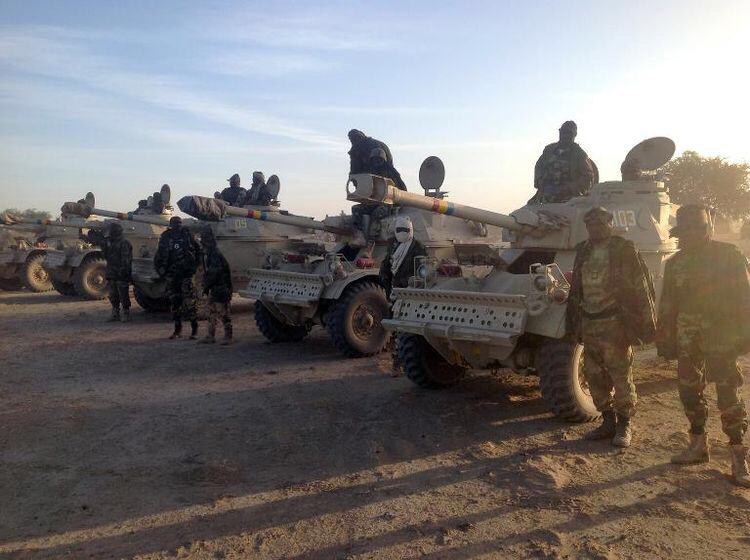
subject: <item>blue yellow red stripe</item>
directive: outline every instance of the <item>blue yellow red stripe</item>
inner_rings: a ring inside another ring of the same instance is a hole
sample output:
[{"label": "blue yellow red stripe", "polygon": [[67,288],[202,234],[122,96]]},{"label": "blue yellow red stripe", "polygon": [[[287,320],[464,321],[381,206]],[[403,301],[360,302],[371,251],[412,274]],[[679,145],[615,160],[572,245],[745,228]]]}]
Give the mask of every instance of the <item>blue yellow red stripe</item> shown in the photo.
[{"label": "blue yellow red stripe", "polygon": [[432,206],[432,211],[440,214],[453,215],[455,210],[455,206],[451,203],[447,201],[439,199],[434,199]]},{"label": "blue yellow red stripe", "polygon": [[252,210],[248,210],[247,215],[249,218],[257,220],[266,221],[268,220],[268,212],[266,211],[254,210],[250,209]]}]

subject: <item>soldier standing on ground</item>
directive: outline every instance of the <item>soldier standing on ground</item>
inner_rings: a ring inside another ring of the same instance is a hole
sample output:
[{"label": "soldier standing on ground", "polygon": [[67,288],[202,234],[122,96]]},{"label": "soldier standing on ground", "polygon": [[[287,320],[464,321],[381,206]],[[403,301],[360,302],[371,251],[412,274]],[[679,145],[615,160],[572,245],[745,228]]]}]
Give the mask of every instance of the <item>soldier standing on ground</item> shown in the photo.
[{"label": "soldier standing on ground", "polygon": [[381,263],[379,277],[389,299],[393,287],[408,287],[408,279],[415,275],[415,258],[426,255],[426,251],[423,245],[414,239],[413,224],[408,216],[398,216],[395,221],[395,237],[389,244],[386,257]]},{"label": "soldier standing on ground", "polygon": [[646,266],[632,242],[613,234],[613,215],[604,208],[594,208],[585,214],[584,219],[590,238],[577,246],[566,319],[568,332],[578,342],[584,344],[584,374],[597,410],[602,413],[602,425],[584,436],[588,440],[611,439],[614,446],[629,447],[632,437],[631,420],[635,412],[637,397],[632,372],[633,354],[631,345],[652,342],[655,332],[655,318],[653,290]]},{"label": "soldier standing on ground", "polygon": [[154,262],[157,273],[166,280],[172,315],[174,322],[174,333],[168,338],[173,339],[181,337],[182,329],[182,318],[188,319],[191,324],[191,332],[190,339],[196,339],[198,328],[196,302],[193,285],[193,277],[200,261],[200,248],[190,232],[182,226],[181,217],[175,216],[170,219],[169,227],[160,237]]},{"label": "soldier standing on ground", "polygon": [[564,202],[576,196],[584,195],[588,193],[595,181],[595,166],[581,147],[574,141],[577,135],[577,124],[572,121],[567,121],[559,128],[559,141],[548,145],[544,149],[535,166],[534,179],[534,185],[538,192],[529,202],[534,203]]},{"label": "soldier standing on ground", "polygon": [[674,464],[691,464],[709,461],[709,449],[705,425],[708,413],[708,406],[704,393],[707,383],[715,382],[723,431],[729,437],[732,459],[732,478],[737,485],[750,487],[750,475],[747,461],[748,447],[742,443],[749,424],[741,393],[742,375],[737,363],[738,356],[750,351],[750,278],[747,260],[736,246],[711,240],[713,227],[709,208],[702,205],[686,205],[678,209],[676,227],[669,233],[679,238],[679,252],[667,261],[659,312],[657,347],[659,355],[669,359],[676,359],[679,395],[690,424],[688,448],[671,458]]},{"label": "soldier standing on ground", "polygon": [[215,343],[216,324],[221,319],[224,329],[224,336],[223,345],[231,344],[233,340],[233,329],[230,308],[233,289],[230,268],[227,261],[217,246],[213,231],[210,227],[206,227],[201,234],[202,257],[204,270],[203,283],[203,293],[208,296],[209,306],[208,334],[200,343]]},{"label": "soldier standing on ground", "polygon": [[[100,247],[106,262],[105,276],[108,282],[109,298],[112,307],[111,316],[108,321],[112,322],[119,321],[130,322],[130,311],[131,303],[129,297],[129,287],[132,277],[132,244],[124,238],[122,225],[116,222],[111,222],[106,227],[107,235],[95,230],[91,230],[84,236],[85,240]],[[119,313],[122,305],[122,317]]]}]

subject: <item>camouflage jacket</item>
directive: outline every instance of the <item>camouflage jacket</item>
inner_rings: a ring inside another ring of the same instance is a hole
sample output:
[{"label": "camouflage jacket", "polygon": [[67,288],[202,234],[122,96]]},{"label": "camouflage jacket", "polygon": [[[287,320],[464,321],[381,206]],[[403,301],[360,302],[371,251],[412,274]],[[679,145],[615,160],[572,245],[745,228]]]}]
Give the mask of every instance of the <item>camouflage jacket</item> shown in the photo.
[{"label": "camouflage jacket", "polygon": [[161,234],[154,260],[155,269],[160,276],[179,278],[191,277],[196,271],[200,261],[200,248],[190,232],[185,227],[177,231],[168,229]]},{"label": "camouflage jacket", "polygon": [[669,359],[677,358],[681,346],[677,326],[679,316],[689,319],[697,325],[702,347],[713,352],[739,355],[750,350],[750,278],[747,259],[737,247],[728,243],[711,241],[703,247],[689,250],[681,250],[667,261],[660,303],[656,343],[659,354]]},{"label": "camouflage jacket", "polygon": [[122,237],[112,238],[105,237],[101,231],[95,230],[90,230],[84,237],[85,240],[100,247],[106,261],[105,278],[112,280],[130,281],[132,275],[132,246],[130,242]]},{"label": "camouflage jacket", "polygon": [[[594,183],[595,175],[592,163],[586,153],[577,143],[573,143],[567,154],[567,175],[565,183],[569,185],[570,195],[586,194]],[[559,143],[554,143],[546,146],[535,165],[534,180],[535,189],[539,189],[550,184],[558,184],[557,180],[550,176],[550,166],[558,158],[555,154]]]},{"label": "camouflage jacket", "polygon": [[211,301],[219,303],[227,303],[231,301],[233,289],[230,267],[226,259],[217,247],[203,252],[203,266],[204,270],[203,281],[203,287],[205,294],[210,295]]},{"label": "camouflage jacket", "polygon": [[[630,344],[644,344],[653,341],[655,334],[656,322],[654,289],[649,271],[633,243],[619,236],[611,236],[608,242],[610,251],[610,288],[615,294],[616,307],[614,311],[625,327]],[[591,253],[591,241],[585,241],[576,245],[576,254],[574,262],[571,290],[567,305],[566,324],[568,334],[580,340],[583,314],[581,304],[583,296],[582,289],[582,266]]]}]

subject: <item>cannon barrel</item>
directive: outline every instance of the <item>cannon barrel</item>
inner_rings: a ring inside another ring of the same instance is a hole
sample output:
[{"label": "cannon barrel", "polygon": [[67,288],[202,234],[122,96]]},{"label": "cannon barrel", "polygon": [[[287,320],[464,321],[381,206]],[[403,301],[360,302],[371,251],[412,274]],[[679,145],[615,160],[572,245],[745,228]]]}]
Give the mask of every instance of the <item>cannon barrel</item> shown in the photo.
[{"label": "cannon barrel", "polygon": [[74,222],[63,219],[40,219],[19,217],[8,213],[5,213],[0,216],[0,223],[11,226],[19,224],[24,225],[69,227],[89,229],[96,228],[100,228],[105,225],[103,222],[97,221]]},{"label": "cannon barrel", "polygon": [[[119,212],[90,207],[84,203],[68,202],[62,206],[62,212],[66,214],[76,215],[86,217],[93,215],[116,219],[122,221],[129,221],[149,224],[166,227],[169,227],[169,218],[157,215],[139,214],[132,212]],[[183,227],[193,228],[197,228],[201,225],[198,220],[187,219],[183,221]]]},{"label": "cannon barrel", "polygon": [[194,216],[198,216],[204,219],[210,219],[208,215],[195,214],[199,208],[211,208],[211,218],[217,220],[227,216],[232,216],[276,223],[310,229],[324,231],[331,233],[343,235],[351,233],[351,231],[333,226],[312,218],[274,211],[236,207],[232,206],[221,200],[197,196],[185,196],[176,203],[182,211]]},{"label": "cannon barrel", "polygon": [[443,214],[517,231],[527,231],[544,227],[537,216],[529,216],[530,220],[520,223],[515,217],[470,206],[449,202],[445,200],[400,190],[382,177],[366,174],[356,174],[350,176],[347,186],[347,200],[359,202],[373,202],[415,208],[436,213]]}]

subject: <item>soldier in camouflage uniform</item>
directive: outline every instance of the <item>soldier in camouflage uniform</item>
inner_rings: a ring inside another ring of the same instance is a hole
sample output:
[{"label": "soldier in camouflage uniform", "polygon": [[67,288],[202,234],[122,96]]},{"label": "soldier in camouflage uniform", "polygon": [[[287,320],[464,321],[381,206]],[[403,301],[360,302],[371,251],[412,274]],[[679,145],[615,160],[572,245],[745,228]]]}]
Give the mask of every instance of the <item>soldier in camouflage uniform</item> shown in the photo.
[{"label": "soldier in camouflage uniform", "polygon": [[[109,298],[112,308],[111,317],[107,320],[111,322],[119,321],[130,322],[130,311],[131,303],[129,297],[129,287],[132,277],[131,273],[132,267],[132,244],[123,237],[123,229],[120,223],[113,222],[106,226],[107,235],[95,230],[91,230],[84,236],[85,240],[100,247],[106,262],[105,276],[108,281]],[[122,318],[119,312],[122,305]]]},{"label": "soldier in camouflage uniform", "polygon": [[203,283],[203,290],[209,301],[209,311],[208,334],[200,343],[215,343],[216,324],[220,319],[224,328],[224,336],[223,345],[231,344],[233,340],[233,329],[231,319],[230,307],[233,290],[230,267],[227,261],[217,246],[213,231],[210,227],[206,227],[201,234],[202,257],[204,270]]},{"label": "soldier in camouflage uniform", "polygon": [[723,430],[729,438],[732,454],[732,477],[738,485],[750,487],[750,475],[747,461],[748,447],[742,444],[748,428],[748,419],[741,393],[742,376],[737,363],[738,356],[750,350],[750,277],[747,260],[736,246],[711,240],[713,227],[709,208],[701,205],[685,205],[676,212],[677,224],[670,234],[679,238],[680,251],[667,261],[658,321],[657,348],[659,355],[669,359],[677,359],[678,392],[690,424],[688,448],[672,457],[672,462],[679,464],[709,462],[709,451],[705,424],[709,409],[704,393],[707,383],[715,382]]},{"label": "soldier in camouflage uniform", "polygon": [[190,339],[196,339],[198,327],[196,304],[193,283],[193,277],[200,261],[200,248],[190,232],[182,226],[181,217],[175,216],[170,219],[168,230],[161,234],[154,262],[157,273],[166,280],[171,310],[174,322],[174,333],[168,338],[173,339],[181,337],[182,329],[182,318],[188,319],[191,324],[191,332]]},{"label": "soldier in camouflage uniform", "polygon": [[574,141],[577,134],[577,124],[572,121],[567,121],[559,128],[559,141],[545,147],[535,166],[534,179],[534,185],[538,192],[529,202],[538,203],[564,202],[573,197],[587,194],[595,181],[595,167],[583,149]]},{"label": "soldier in camouflage uniform", "polygon": [[568,332],[578,342],[584,345],[584,374],[595,405],[602,414],[603,424],[584,437],[591,440],[611,439],[614,446],[629,447],[632,437],[631,420],[635,412],[637,397],[632,374],[633,353],[631,345],[653,341],[655,330],[654,296],[649,272],[632,242],[613,234],[613,215],[604,208],[594,208],[585,214],[584,218],[590,238],[576,247],[571,291],[566,319]]}]

